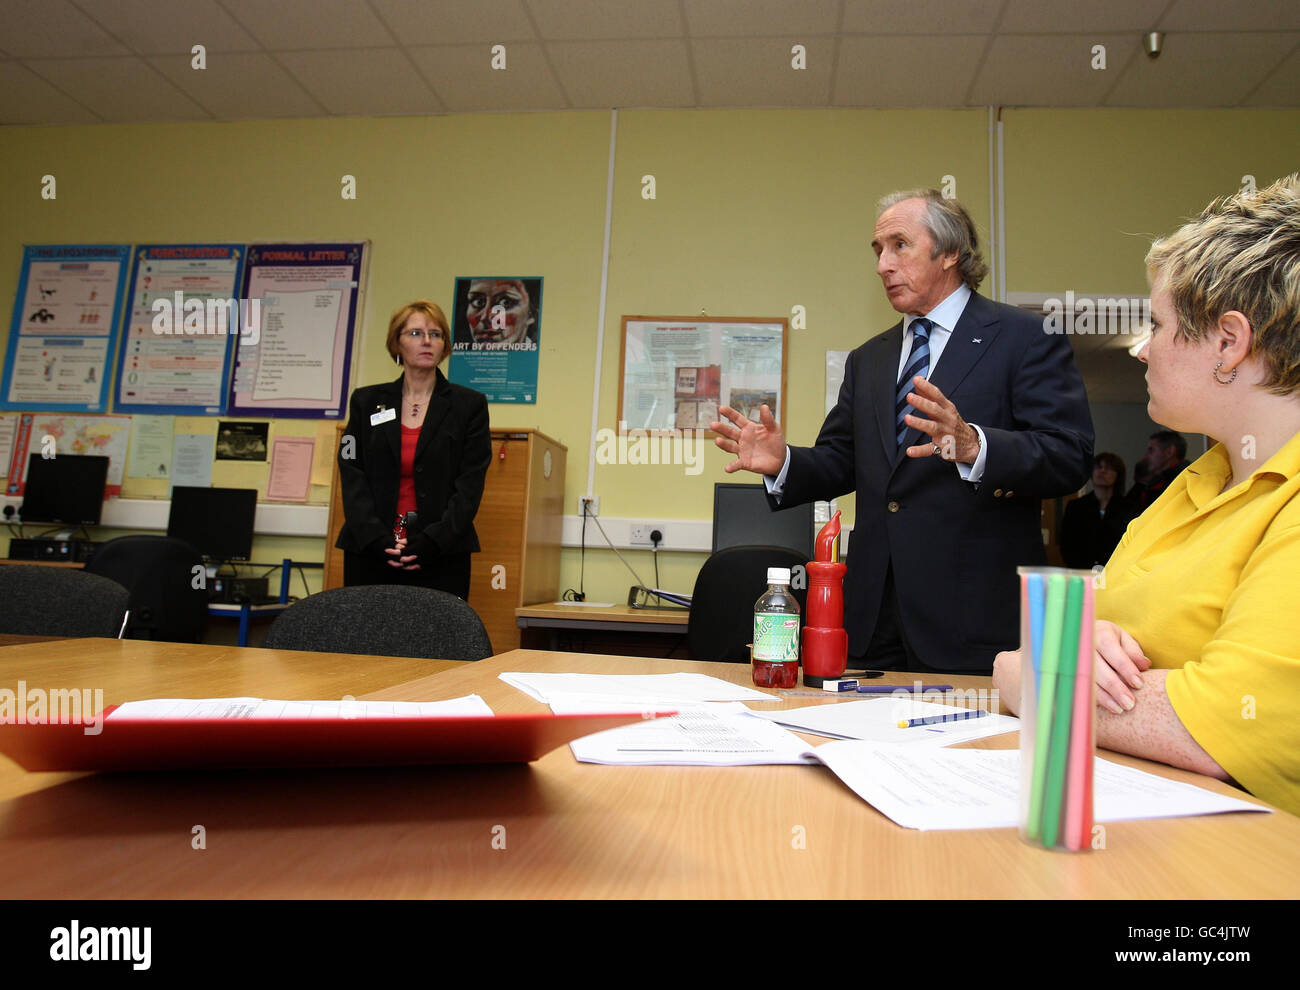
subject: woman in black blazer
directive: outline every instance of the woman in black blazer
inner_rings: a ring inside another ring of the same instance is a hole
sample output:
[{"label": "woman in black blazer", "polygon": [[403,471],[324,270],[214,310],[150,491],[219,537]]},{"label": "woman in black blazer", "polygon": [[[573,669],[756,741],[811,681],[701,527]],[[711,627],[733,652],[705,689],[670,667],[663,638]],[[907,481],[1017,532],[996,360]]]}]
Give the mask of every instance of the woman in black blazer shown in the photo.
[{"label": "woman in black blazer", "polygon": [[438,367],[451,351],[451,335],[446,317],[438,304],[422,299],[397,309],[390,321],[386,347],[405,373],[394,382],[357,388],[351,397],[349,419],[338,457],[345,521],[335,545],[344,551],[344,585],[391,583],[435,588],[468,598],[471,553],[481,549],[472,523],[482,495],[491,449],[487,403],[484,394],[449,382]]}]

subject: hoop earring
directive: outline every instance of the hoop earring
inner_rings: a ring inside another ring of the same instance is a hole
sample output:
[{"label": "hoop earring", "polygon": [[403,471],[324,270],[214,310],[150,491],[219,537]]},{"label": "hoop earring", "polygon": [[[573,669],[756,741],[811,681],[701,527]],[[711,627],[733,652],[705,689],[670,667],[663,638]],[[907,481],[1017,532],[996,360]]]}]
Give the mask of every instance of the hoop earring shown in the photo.
[{"label": "hoop earring", "polygon": [[1238,372],[1237,368],[1232,369],[1231,376],[1226,380],[1219,377],[1219,371],[1224,363],[1220,361],[1212,373],[1214,379],[1218,384],[1225,385],[1230,385],[1236,380]]}]

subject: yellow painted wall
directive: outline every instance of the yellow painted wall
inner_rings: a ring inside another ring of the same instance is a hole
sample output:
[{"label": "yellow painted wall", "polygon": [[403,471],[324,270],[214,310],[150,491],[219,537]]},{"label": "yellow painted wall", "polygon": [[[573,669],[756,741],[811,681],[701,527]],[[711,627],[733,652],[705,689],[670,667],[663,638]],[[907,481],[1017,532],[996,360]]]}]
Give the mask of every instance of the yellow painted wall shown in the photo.
[{"label": "yellow painted wall", "polygon": [[[429,296],[449,306],[456,275],[497,272],[545,276],[538,405],[491,407],[495,427],[537,427],[569,447],[566,512],[586,490],[610,115],[604,111],[205,124],[0,129],[0,307],[10,312],[24,243],[369,239],[373,244],[354,382],[367,384],[396,375],[382,343],[389,312],[412,297]],[[598,427],[616,427],[620,322],[623,314],[789,316],[794,305],[807,307],[808,328],[791,334],[786,425],[792,442],[811,443],[822,420],[825,350],[852,348],[896,319],[879,288],[869,244],[876,198],[896,188],[937,184],[948,174],[985,235],[989,219],[986,111],[621,111]],[[1149,240],[1253,173],[1260,185],[1300,165],[1300,113],[1293,111],[1025,111],[1005,111],[1008,290],[1143,292],[1141,260]],[[597,465],[592,483],[606,516],[707,519],[725,455],[710,448],[698,477],[677,466]],[[622,600],[631,578],[608,550],[587,553],[585,588],[592,599]],[[321,540],[258,539],[257,558],[321,560]],[[704,555],[664,552],[659,567],[663,586],[688,590]],[[561,587],[578,584],[578,551],[564,551]],[[356,175],[358,199],[346,202],[338,195],[343,174]],[[40,199],[41,175],[57,176],[58,200]],[[644,578],[652,580],[649,552],[628,554]],[[656,199],[642,198],[642,176],[655,176]]]}]

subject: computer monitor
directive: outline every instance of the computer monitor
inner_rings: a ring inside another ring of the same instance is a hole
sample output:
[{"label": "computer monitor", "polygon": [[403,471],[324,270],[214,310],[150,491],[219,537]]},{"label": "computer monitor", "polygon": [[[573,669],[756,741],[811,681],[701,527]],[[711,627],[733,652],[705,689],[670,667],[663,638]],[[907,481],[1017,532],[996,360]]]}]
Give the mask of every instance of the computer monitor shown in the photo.
[{"label": "computer monitor", "polygon": [[107,456],[60,454],[48,459],[34,452],[29,459],[20,517],[24,523],[35,522],[60,523],[73,526],[98,525],[101,519],[109,460]]},{"label": "computer monitor", "polygon": [[810,503],[774,511],[768,505],[764,484],[715,483],[713,523],[713,552],[735,546],[763,545],[789,548],[811,560],[814,546],[814,505]]},{"label": "computer monitor", "polygon": [[258,490],[202,487],[173,486],[167,535],[187,541],[209,562],[248,561],[251,554]]}]

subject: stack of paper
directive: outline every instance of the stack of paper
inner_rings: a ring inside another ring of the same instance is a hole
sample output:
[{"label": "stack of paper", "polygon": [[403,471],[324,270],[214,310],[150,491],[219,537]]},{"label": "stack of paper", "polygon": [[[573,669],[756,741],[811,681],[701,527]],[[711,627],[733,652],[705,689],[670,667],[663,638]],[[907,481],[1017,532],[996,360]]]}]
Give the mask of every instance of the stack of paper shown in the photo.
[{"label": "stack of paper", "polygon": [[504,673],[499,678],[549,706],[557,714],[636,712],[667,709],[682,713],[677,716],[601,732],[569,744],[578,761],[609,764],[722,766],[807,763],[807,744],[783,728],[754,716],[741,702],[782,700],[747,687],[702,674],[624,675]]},{"label": "stack of paper", "polygon": [[[1018,750],[937,749],[881,745],[868,742],[848,741],[823,744],[810,752],[864,800],[901,826],[924,830],[1017,827],[1021,756]],[[1186,816],[1238,811],[1271,811],[1265,807],[1096,758],[1095,765],[1095,820],[1099,822]]]},{"label": "stack of paper", "polygon": [[212,699],[154,699],[122,703],[108,717],[107,721],[174,719],[255,719],[348,718],[367,719],[391,717],[466,716],[493,716],[493,711],[477,694],[456,699],[434,702],[359,701],[350,699],[318,701],[270,700],[248,697]]}]

